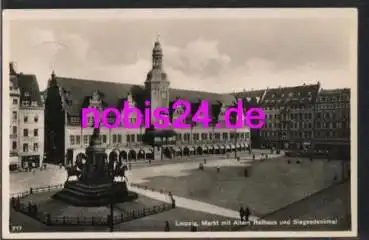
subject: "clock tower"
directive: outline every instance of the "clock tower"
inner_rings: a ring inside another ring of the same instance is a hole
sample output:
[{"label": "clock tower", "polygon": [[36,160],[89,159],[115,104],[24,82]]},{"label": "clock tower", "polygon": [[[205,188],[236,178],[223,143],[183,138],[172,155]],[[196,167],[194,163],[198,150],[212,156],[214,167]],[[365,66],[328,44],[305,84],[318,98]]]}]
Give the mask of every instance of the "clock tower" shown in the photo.
[{"label": "clock tower", "polygon": [[167,74],[163,71],[163,52],[158,38],[154,44],[152,55],[152,69],[148,72],[145,83],[145,87],[150,96],[151,110],[151,123],[155,119],[153,116],[154,109],[159,108],[169,108],[169,82],[167,78]]}]

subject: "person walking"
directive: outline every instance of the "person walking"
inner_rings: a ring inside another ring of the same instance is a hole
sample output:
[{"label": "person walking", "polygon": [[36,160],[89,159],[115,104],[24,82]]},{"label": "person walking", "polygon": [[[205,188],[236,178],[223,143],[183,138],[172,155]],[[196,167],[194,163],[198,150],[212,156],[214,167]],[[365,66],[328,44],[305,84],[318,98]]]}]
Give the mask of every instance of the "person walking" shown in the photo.
[{"label": "person walking", "polygon": [[170,230],[170,226],[168,221],[166,221],[165,224],[165,232],[169,232]]},{"label": "person walking", "polygon": [[239,212],[241,221],[245,220],[244,219],[245,213],[245,208],[244,210],[243,206],[241,206]]},{"label": "person walking", "polygon": [[247,206],[244,213],[244,219],[247,223],[249,221],[250,211],[250,210]]}]

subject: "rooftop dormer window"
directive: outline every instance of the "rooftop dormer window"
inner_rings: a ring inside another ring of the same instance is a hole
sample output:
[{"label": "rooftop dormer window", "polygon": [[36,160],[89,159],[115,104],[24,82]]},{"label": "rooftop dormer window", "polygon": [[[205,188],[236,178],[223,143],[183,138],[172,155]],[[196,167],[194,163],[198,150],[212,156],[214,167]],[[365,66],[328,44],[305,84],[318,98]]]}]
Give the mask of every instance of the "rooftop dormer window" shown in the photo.
[{"label": "rooftop dormer window", "polygon": [[30,93],[26,91],[24,94],[25,97],[29,97],[30,95]]}]

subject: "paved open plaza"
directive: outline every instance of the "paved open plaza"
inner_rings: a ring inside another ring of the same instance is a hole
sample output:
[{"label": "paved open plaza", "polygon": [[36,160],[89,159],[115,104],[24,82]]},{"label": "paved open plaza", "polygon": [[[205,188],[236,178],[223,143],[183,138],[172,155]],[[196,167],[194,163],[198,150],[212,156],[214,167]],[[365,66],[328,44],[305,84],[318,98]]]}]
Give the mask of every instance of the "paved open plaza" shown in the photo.
[{"label": "paved open plaza", "polygon": [[[240,155],[240,161],[222,156],[206,156],[202,158],[152,162],[151,164],[142,162],[132,164],[132,169],[127,172],[127,176],[130,190],[139,194],[139,200],[133,203],[115,206],[114,213],[118,215],[131,207],[144,206],[159,203],[170,203],[168,192],[172,193],[176,201],[176,208],[160,213],[116,225],[114,231],[163,231],[165,221],[169,221],[173,231],[188,231],[190,226],[179,226],[178,221],[190,220],[200,222],[205,219],[222,221],[232,219],[238,219],[240,206],[248,207],[251,211],[251,220],[256,220],[270,213],[299,201],[321,190],[338,183],[340,179],[341,169],[340,161],[315,160],[291,158],[287,158],[282,155],[269,155],[268,160],[260,161],[261,152],[267,152],[258,150],[254,162],[251,155],[247,153]],[[61,184],[65,182],[67,175],[65,169],[50,164],[45,171],[11,173],[10,185],[11,193],[21,192],[33,187]],[[63,206],[49,201],[52,192],[33,195],[29,200],[37,204],[42,204],[45,211],[52,209],[60,215],[71,213],[77,213],[84,217],[98,213],[105,216],[109,213],[109,207],[91,208],[78,208]],[[61,231],[79,231],[83,228],[87,232],[91,227],[76,227],[67,226],[47,227],[24,215],[12,212],[13,224],[20,224],[27,220],[27,226],[35,226],[28,231],[46,231],[49,227]],[[229,230],[230,227],[200,226],[199,230],[206,231]],[[93,231],[107,231],[107,226],[93,227]],[[331,201],[337,203],[343,194],[336,195]],[[244,168],[249,168],[249,177],[244,177]],[[204,165],[204,170],[199,169],[200,162]],[[329,210],[321,210],[320,212],[329,212]],[[336,207],[344,210],[341,205]]]}]

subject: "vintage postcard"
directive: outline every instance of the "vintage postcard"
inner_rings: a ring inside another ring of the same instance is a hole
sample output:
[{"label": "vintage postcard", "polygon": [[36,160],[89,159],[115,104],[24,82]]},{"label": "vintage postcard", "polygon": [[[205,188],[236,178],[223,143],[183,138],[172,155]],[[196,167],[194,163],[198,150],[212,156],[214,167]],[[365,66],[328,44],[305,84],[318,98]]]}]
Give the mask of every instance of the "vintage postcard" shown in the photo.
[{"label": "vintage postcard", "polygon": [[353,9],[151,9],[127,10],[10,10],[3,13],[3,37],[2,190],[2,231],[5,238],[19,239],[90,238],[169,238],[220,237],[224,238],[267,237],[348,237],[357,235],[357,10]]}]

